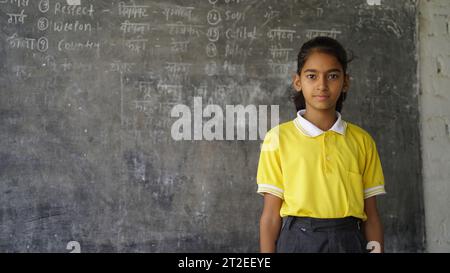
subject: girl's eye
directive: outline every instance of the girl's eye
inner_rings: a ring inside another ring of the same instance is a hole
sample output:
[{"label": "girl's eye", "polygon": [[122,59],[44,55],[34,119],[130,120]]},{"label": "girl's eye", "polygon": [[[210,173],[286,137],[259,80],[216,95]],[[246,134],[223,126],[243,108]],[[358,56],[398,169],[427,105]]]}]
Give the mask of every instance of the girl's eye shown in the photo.
[{"label": "girl's eye", "polygon": [[307,73],[306,78],[311,79],[315,79],[316,77],[316,75],[312,74],[308,74]]},{"label": "girl's eye", "polygon": [[329,77],[329,79],[338,79],[339,77],[339,75],[337,74],[331,74],[327,77]]}]

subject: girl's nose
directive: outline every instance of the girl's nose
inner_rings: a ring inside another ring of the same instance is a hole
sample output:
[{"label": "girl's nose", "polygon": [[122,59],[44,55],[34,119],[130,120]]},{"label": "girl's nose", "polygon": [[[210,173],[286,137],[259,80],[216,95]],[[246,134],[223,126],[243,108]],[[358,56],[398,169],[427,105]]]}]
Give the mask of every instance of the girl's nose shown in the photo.
[{"label": "girl's nose", "polygon": [[328,82],[327,83],[327,78],[323,76],[319,78],[318,83],[317,89],[320,90],[327,90]]}]

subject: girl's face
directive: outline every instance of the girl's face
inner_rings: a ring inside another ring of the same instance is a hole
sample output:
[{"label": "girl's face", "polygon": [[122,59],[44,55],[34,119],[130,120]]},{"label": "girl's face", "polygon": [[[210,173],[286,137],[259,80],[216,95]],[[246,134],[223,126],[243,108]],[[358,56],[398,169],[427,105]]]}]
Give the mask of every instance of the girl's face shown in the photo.
[{"label": "girl's face", "polygon": [[297,91],[302,92],[305,99],[306,110],[311,109],[322,111],[331,110],[335,110],[337,101],[342,91],[344,92],[348,89],[349,81],[348,75],[344,75],[342,66],[336,58],[329,54],[318,52],[313,52],[307,59],[299,75],[296,75],[294,81],[294,87]]}]

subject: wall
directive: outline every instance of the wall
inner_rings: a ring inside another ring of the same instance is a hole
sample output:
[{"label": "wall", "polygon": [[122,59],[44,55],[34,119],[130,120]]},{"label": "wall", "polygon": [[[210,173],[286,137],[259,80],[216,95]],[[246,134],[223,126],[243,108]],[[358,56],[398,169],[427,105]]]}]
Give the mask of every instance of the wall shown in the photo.
[{"label": "wall", "polygon": [[421,84],[420,105],[421,131],[424,195],[426,228],[427,252],[450,252],[450,161],[450,109],[449,105],[450,91],[450,2],[445,0],[424,1],[420,2],[419,28],[420,32],[420,80]]}]

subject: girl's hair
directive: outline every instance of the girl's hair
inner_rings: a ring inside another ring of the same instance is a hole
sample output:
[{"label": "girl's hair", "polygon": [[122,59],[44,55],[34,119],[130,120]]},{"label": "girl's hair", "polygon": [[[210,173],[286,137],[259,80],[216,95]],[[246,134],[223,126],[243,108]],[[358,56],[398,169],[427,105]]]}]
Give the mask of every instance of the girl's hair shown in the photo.
[{"label": "girl's hair", "polygon": [[[303,44],[298,55],[298,59],[297,72],[299,76],[302,69],[308,58],[312,53],[317,52],[325,53],[334,56],[342,66],[344,74],[345,76],[347,69],[347,65],[352,59],[347,59],[347,54],[345,50],[341,44],[337,40],[327,37],[317,37],[308,41]],[[294,103],[297,111],[301,110],[306,108],[305,100],[302,92],[295,92],[295,95],[291,96]],[[343,102],[346,98],[346,93],[342,92],[337,101],[336,106],[336,111],[341,112],[343,106]]]}]

